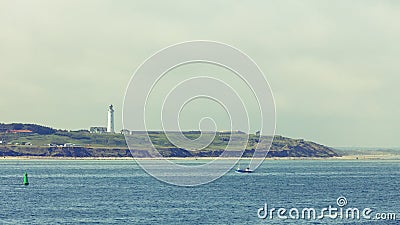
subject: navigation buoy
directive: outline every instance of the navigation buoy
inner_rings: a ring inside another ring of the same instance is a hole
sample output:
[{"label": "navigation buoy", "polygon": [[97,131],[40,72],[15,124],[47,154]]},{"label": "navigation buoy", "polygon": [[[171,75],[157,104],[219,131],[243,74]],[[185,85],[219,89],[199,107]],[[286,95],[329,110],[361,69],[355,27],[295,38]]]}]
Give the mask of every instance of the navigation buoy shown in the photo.
[{"label": "navigation buoy", "polygon": [[29,185],[28,179],[28,175],[25,171],[23,182],[23,185]]}]

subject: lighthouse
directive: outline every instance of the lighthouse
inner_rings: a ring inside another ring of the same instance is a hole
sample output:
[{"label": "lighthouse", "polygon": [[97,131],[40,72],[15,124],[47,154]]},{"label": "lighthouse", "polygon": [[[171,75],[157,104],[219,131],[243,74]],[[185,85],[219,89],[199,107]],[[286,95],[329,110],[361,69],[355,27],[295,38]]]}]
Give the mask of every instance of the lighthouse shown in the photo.
[{"label": "lighthouse", "polygon": [[114,128],[114,112],[113,105],[110,105],[108,111],[108,119],[107,132],[111,133],[115,133]]}]

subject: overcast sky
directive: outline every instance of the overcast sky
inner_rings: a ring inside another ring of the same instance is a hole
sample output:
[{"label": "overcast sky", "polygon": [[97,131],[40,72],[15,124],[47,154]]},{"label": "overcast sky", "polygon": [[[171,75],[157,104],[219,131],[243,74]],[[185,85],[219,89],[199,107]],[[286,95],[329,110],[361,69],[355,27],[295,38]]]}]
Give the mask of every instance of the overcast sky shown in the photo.
[{"label": "overcast sky", "polygon": [[160,49],[183,41],[203,39],[223,42],[237,47],[253,58],[264,72],[272,88],[275,97],[277,114],[277,134],[311,140],[332,146],[399,146],[400,85],[400,2],[396,1],[228,1],[80,1],[39,1],[0,0],[0,122],[23,122],[36,123],[62,129],[79,129],[106,125],[107,107],[111,103],[115,105],[117,130],[121,128],[121,108],[126,87],[135,69],[148,57]]}]

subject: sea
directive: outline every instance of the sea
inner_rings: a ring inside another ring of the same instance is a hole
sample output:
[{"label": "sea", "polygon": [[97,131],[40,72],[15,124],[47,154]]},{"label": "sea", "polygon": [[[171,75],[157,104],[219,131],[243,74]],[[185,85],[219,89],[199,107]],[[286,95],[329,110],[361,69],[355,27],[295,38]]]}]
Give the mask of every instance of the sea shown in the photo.
[{"label": "sea", "polygon": [[[181,187],[162,182],[148,174],[133,160],[27,160],[5,159],[0,161],[0,224],[400,224],[400,161],[396,160],[266,160],[254,173],[244,174],[237,173],[233,170],[213,182],[195,187]],[[206,160],[178,160],[180,164],[193,165],[206,162]],[[346,212],[349,208],[362,215],[347,218]],[[28,173],[29,185],[22,185],[24,172]],[[312,208],[317,213],[314,220]],[[181,179],[193,179],[193,177],[184,177]]]}]

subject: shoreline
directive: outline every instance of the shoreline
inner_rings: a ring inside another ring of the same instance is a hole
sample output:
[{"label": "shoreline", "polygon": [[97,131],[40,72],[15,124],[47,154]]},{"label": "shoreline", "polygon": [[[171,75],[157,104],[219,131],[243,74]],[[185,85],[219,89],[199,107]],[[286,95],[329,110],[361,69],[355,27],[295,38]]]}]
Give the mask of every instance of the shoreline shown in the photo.
[{"label": "shoreline", "polygon": [[[214,160],[218,159],[223,160],[237,160],[237,158],[230,158],[208,157],[177,157],[155,158],[144,158],[122,157],[61,157],[39,156],[4,156],[0,158],[0,160],[131,160],[135,161],[146,160],[160,160],[164,159],[171,160]],[[276,157],[266,158],[263,160],[324,160],[384,160],[400,160],[400,155],[364,155],[360,156],[354,155],[346,155],[348,156],[330,157]],[[251,160],[251,158],[241,158],[241,160]],[[261,158],[254,158],[259,160],[263,158]]]}]

